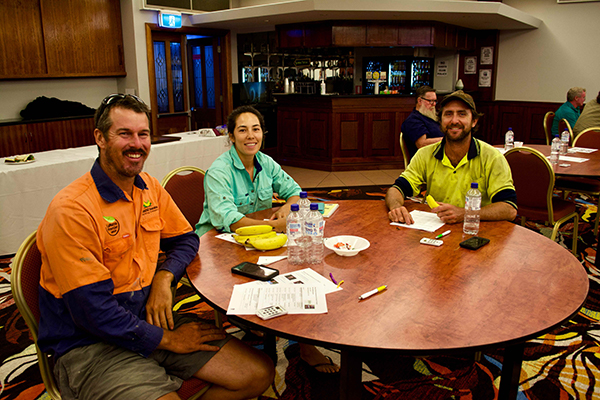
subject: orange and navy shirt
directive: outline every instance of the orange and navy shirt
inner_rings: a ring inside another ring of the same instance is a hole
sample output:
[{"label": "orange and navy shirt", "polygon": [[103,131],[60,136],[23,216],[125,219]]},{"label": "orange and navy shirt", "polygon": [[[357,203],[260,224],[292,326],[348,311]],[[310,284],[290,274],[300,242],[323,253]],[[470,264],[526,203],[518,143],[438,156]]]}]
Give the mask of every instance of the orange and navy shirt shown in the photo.
[{"label": "orange and navy shirt", "polygon": [[199,247],[199,239],[168,193],[162,188],[157,180],[144,172],[135,177],[133,197],[125,193],[105,174],[97,159],[90,172],[81,177],[59,192],[51,203],[37,233],[37,241],[42,257],[40,284],[40,319],[38,344],[43,351],[52,352],[58,357],[75,348],[99,342],[111,343],[147,356],[159,345],[163,334],[162,328],[147,323],[145,307],[155,273],[159,249],[166,251],[167,259],[159,269],[172,272],[178,281],[183,275],[186,267],[196,255]]}]

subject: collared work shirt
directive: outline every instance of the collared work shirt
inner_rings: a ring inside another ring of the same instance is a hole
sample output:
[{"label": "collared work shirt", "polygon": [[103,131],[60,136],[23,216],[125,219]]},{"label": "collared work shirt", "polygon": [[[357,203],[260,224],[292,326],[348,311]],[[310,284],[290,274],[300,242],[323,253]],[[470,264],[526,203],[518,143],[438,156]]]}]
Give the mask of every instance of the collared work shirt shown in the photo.
[{"label": "collared work shirt", "polygon": [[206,173],[204,181],[205,196],[204,207],[200,220],[196,226],[196,233],[200,236],[212,229],[213,227],[222,232],[230,232],[230,226],[241,219],[247,214],[272,207],[272,197],[274,192],[284,199],[299,195],[301,188],[271,157],[260,152],[257,153],[254,159],[254,182],[250,178],[233,145],[230,150],[217,158]]},{"label": "collared work shirt", "polygon": [[37,233],[37,241],[42,257],[40,285],[40,306],[39,347],[60,356],[72,349],[102,341],[117,345],[146,356],[156,349],[162,338],[163,332],[161,328],[145,322],[145,307],[155,272],[160,247],[167,253],[167,259],[160,269],[170,271],[178,280],[198,251],[199,239],[168,193],[161,187],[158,181],[144,172],[136,177],[132,197],[125,193],[105,174],[97,159],[92,170],[59,192],[51,203]]},{"label": "collared work shirt", "polygon": [[580,111],[579,108],[574,107],[571,103],[567,101],[559,107],[555,114],[553,122],[551,131],[552,135],[556,136],[561,134],[563,132],[558,132],[559,124],[560,119],[566,119],[569,123],[572,129],[574,127],[580,115]]},{"label": "collared work shirt", "polygon": [[446,155],[444,150],[446,138],[440,142],[423,147],[416,154],[407,168],[395,182],[394,186],[401,191],[405,198],[418,194],[421,185],[427,184],[427,194],[431,194],[436,201],[451,204],[458,207],[464,207],[466,194],[472,182],[477,182],[482,195],[482,207],[495,202],[504,201],[516,208],[516,195],[509,164],[500,152],[485,142],[472,138],[468,154],[454,167]]},{"label": "collared work shirt", "polygon": [[438,122],[420,113],[418,110],[414,109],[407,119],[401,124],[401,132],[403,133],[411,158],[416,153],[418,149],[416,145],[417,140],[424,135],[428,138],[443,137],[444,135]]}]

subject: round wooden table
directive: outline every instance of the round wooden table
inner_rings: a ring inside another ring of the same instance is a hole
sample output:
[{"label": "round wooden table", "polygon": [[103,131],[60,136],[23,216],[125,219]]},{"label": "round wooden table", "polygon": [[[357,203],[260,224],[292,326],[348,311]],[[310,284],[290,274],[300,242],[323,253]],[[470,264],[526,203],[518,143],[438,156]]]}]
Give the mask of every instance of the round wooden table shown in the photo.
[{"label": "round wooden table", "polygon": [[[365,237],[372,245],[355,257],[341,257],[326,248],[323,264],[294,266],[283,260],[270,265],[284,273],[309,267],[327,278],[331,272],[337,281],[344,279],[343,290],[327,295],[328,313],[319,315],[290,315],[266,321],[254,316],[241,316],[250,326],[281,336],[342,350],[341,398],[360,398],[361,370],[360,351],[393,351],[406,355],[424,355],[505,347],[505,351],[500,398],[516,398],[524,342],[552,329],[578,311],[586,298],[589,284],[587,273],[579,262],[569,251],[540,234],[506,221],[482,222],[479,236],[491,239],[489,244],[475,251],[460,248],[458,243],[467,238],[462,232],[462,224],[444,226],[434,233],[389,225],[385,202],[372,200],[352,201],[338,201],[340,207],[325,224],[325,237],[345,234]],[[206,301],[221,312],[227,309],[234,284],[246,283],[250,279],[230,273],[231,267],[243,261],[256,262],[259,256],[286,254],[285,248],[267,252],[247,251],[242,247],[216,238],[214,230],[202,236],[199,250],[200,262],[192,263],[187,270],[191,282]],[[422,237],[431,238],[448,229],[452,230],[441,247],[419,244]],[[389,285],[386,291],[362,301],[357,300],[360,295],[381,285]],[[410,202],[406,204],[409,209],[429,210],[427,206]],[[268,217],[273,211],[267,210],[255,214],[255,218]]]}]

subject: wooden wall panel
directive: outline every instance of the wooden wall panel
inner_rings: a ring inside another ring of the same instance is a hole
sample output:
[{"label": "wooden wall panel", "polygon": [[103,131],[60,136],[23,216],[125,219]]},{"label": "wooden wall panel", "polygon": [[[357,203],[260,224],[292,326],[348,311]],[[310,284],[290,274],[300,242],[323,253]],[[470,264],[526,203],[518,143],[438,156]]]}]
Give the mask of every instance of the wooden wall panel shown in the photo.
[{"label": "wooden wall panel", "polygon": [[300,137],[302,130],[302,113],[298,111],[295,112],[280,110],[278,114],[278,125],[277,129],[278,135],[278,150],[279,154],[292,155],[301,155]]},{"label": "wooden wall panel", "polygon": [[305,147],[309,151],[304,153],[308,156],[326,157],[328,154],[328,138],[330,130],[329,125],[330,113],[312,112],[306,112],[305,117],[306,125],[304,135],[306,138]]},{"label": "wooden wall panel", "polygon": [[10,125],[8,126],[0,126],[0,157],[5,157],[29,153],[26,140],[27,130],[25,125]]}]

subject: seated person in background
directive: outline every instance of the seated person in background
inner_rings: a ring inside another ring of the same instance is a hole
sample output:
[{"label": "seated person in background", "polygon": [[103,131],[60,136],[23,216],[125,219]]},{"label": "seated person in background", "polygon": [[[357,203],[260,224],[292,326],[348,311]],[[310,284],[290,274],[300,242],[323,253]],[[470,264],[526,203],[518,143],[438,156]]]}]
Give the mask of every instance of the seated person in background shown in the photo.
[{"label": "seated person in background", "polygon": [[580,116],[580,109],[585,102],[586,96],[586,89],[579,87],[572,87],[567,94],[567,101],[559,107],[555,114],[551,130],[552,135],[556,136],[560,134],[558,131],[559,123],[560,119],[567,119],[572,129]]},{"label": "seated person in background", "polygon": [[574,137],[575,137],[584,130],[593,127],[600,127],[600,91],[597,97],[588,102],[585,106],[573,129]]},{"label": "seated person in background", "polygon": [[510,168],[505,158],[499,151],[488,144],[471,136],[476,130],[478,121],[481,116],[477,111],[472,97],[462,91],[457,91],[443,98],[441,103],[440,118],[441,128],[445,136],[441,142],[419,150],[406,169],[387,192],[386,201],[389,211],[388,216],[391,221],[410,224],[414,222],[404,205],[405,198],[418,194],[422,184],[426,184],[428,191],[440,205],[432,210],[446,223],[458,223],[463,221],[465,196],[472,182],[477,182],[482,193],[482,206],[480,216],[482,220],[513,220],[516,216],[516,195]]},{"label": "seated person in background", "polygon": [[[234,232],[238,227],[267,224],[273,226],[277,232],[286,232],[286,219],[292,205],[299,200],[300,186],[270,157],[260,151],[263,140],[264,117],[257,110],[250,106],[242,106],[233,111],[228,118],[227,127],[232,145],[230,150],[217,158],[206,172],[204,182],[205,194],[204,209],[196,228],[196,232],[200,237],[214,227],[220,232]],[[330,373],[339,371],[339,367],[312,345],[299,344],[302,359],[318,371]],[[279,197],[285,199],[286,203],[275,212],[268,221],[253,219],[244,215],[258,211],[272,208],[273,193],[278,193]]]},{"label": "seated person in background", "polygon": [[410,155],[414,156],[418,149],[427,145],[441,141],[444,135],[440,128],[435,108],[437,101],[435,90],[428,86],[421,86],[416,91],[416,107],[405,121],[401,124],[401,130]]},{"label": "seated person in background", "polygon": [[[56,361],[54,372],[63,399],[178,399],[176,392],[184,380],[194,376],[213,384],[202,399],[248,399],[262,394],[274,378],[273,364],[265,354],[225,334],[214,326],[195,321],[185,321],[173,312],[171,283],[181,278],[187,266],[197,254],[200,240],[169,195],[154,178],[142,171],[150,150],[149,108],[135,96],[118,94],[106,97],[96,112],[94,135],[100,154],[90,171],[59,192],[50,205],[37,233],[37,243],[41,253],[39,347],[44,351],[53,353]],[[166,261],[157,268],[159,248],[166,252]]]}]

